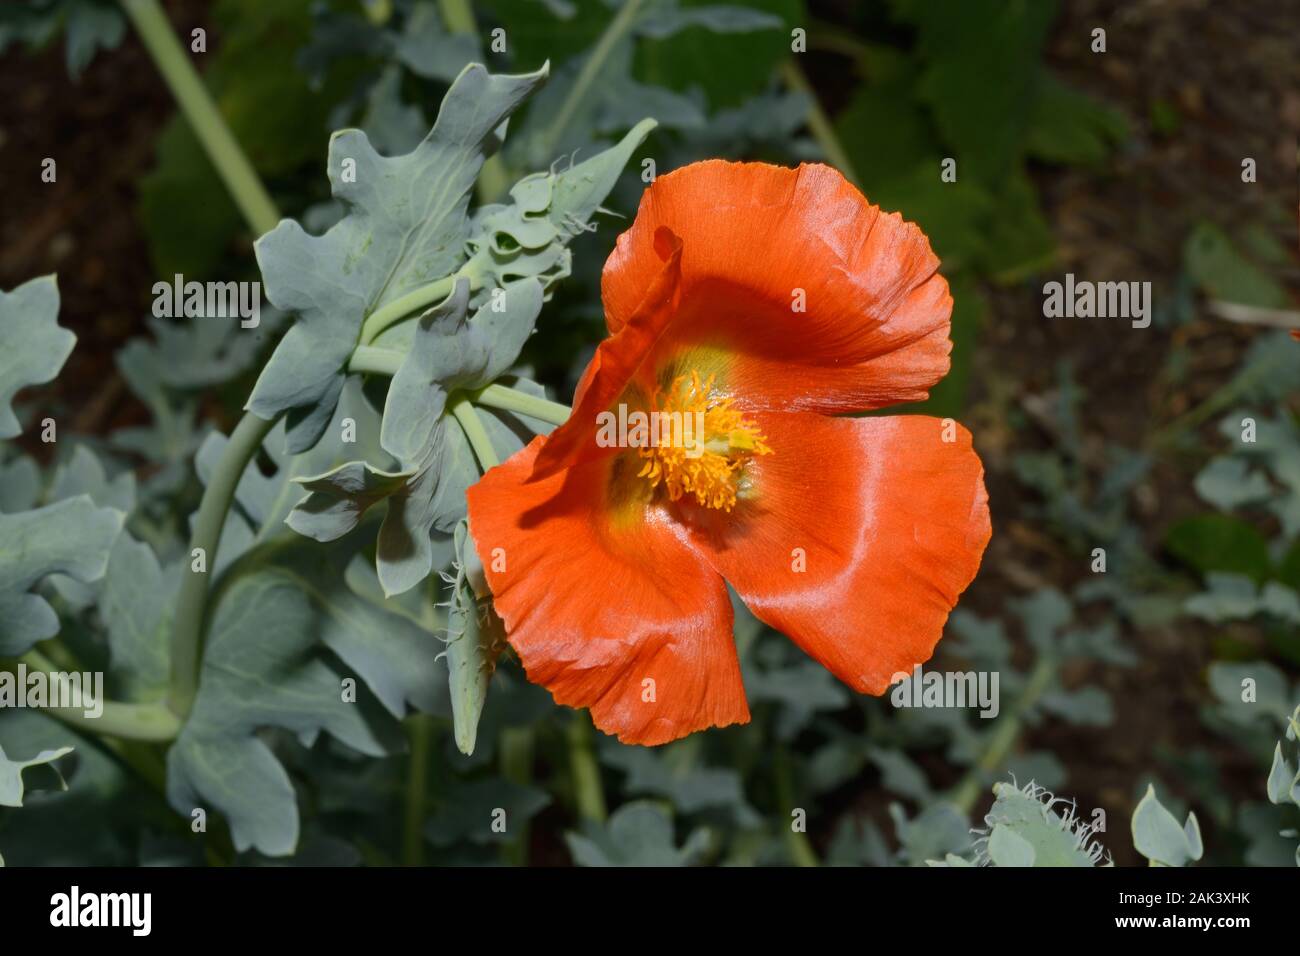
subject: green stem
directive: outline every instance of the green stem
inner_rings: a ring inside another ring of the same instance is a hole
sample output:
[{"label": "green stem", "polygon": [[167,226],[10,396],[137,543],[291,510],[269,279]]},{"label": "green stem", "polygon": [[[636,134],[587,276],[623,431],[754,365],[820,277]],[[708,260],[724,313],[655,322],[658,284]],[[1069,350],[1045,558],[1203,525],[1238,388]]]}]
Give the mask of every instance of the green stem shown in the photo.
[{"label": "green stem", "polygon": [[110,753],[126,767],[137,774],[160,796],[166,798],[166,766],[153,744],[158,741],[121,740],[110,737],[103,737],[98,740]]},{"label": "green stem", "polygon": [[[569,406],[520,391],[511,387],[498,384],[492,384],[475,391],[469,392],[467,396],[473,404],[510,411],[553,424],[560,425],[567,421],[571,413]],[[397,373],[406,356],[403,352],[381,347],[362,345],[355,348],[348,365],[348,371],[357,374],[377,374],[391,377]]]},{"label": "green stem", "polygon": [[565,424],[569,417],[572,409],[568,406],[519,391],[509,387],[497,384],[493,384],[473,393],[472,398],[477,404],[519,413],[530,417],[557,425]]},{"label": "green stem", "polygon": [[[531,786],[535,739],[532,727],[507,727],[501,733],[499,743],[499,763],[502,776],[511,782],[521,786]],[[506,862],[516,866],[523,866],[528,864],[529,836],[528,822],[515,825],[512,838],[505,846],[503,852]]]},{"label": "green stem", "polygon": [[[364,320],[359,340],[360,346],[369,346],[386,329],[417,312],[421,312],[444,299],[451,293],[456,279],[464,273],[458,272],[416,289],[378,309]],[[471,289],[475,281],[471,276]]]},{"label": "green stem", "polygon": [[543,140],[544,146],[538,151],[542,156],[553,157],[563,136],[591,86],[596,82],[603,67],[617,44],[633,26],[644,0],[625,0],[617,14],[607,26],[581,68],[555,119],[551,123]]},{"label": "green stem", "polygon": [[829,161],[851,182],[860,189],[861,184],[851,162],[838,137],[830,120],[821,107],[813,89],[806,76],[794,59],[784,60],[780,68],[781,77],[792,90],[803,93],[809,97],[811,104],[808,120],[808,127]]},{"label": "green stem", "polygon": [[1000,721],[989,738],[980,757],[968,770],[951,792],[950,799],[964,815],[969,816],[986,785],[988,775],[999,773],[1022,731],[1025,714],[1037,701],[1050,684],[1056,672],[1055,661],[1048,655],[1040,655],[1012,712]]},{"label": "green stem", "polygon": [[[510,185],[510,176],[499,153],[487,158],[480,172],[477,182],[478,201],[485,203],[495,201],[506,194]],[[470,0],[439,0],[440,13],[448,32],[454,35],[478,35],[479,29]]]},{"label": "green stem", "polygon": [[[173,740],[180,731],[180,723],[175,714],[159,704],[134,704],[102,700],[102,713],[97,717],[87,717],[83,708],[69,707],[44,707],[42,711],[82,731],[132,740],[160,742]],[[39,671],[47,675],[47,679],[54,679],[59,669],[34,649],[20,659],[28,667],[28,673]],[[0,669],[17,674],[17,664],[4,664]]]},{"label": "green stem", "polygon": [[[171,684],[168,705],[181,718],[188,716],[196,694],[201,666],[205,608],[208,594],[208,576],[213,567],[225,520],[240,479],[275,423],[247,411],[232,433],[213,474],[203,494],[193,525],[186,568],[183,574],[173,626]],[[205,571],[192,571],[194,549],[203,549]]]},{"label": "green stem", "polygon": [[449,32],[456,34],[477,34],[477,25],[472,6],[467,0],[439,0],[439,7],[444,22]]},{"label": "green stem", "polygon": [[817,867],[820,862],[805,832],[796,831],[792,826],[791,813],[795,809],[792,779],[792,766],[788,750],[779,744],[774,753],[774,771],[778,802],[786,816],[783,822],[787,847],[796,866],[803,867]]},{"label": "green stem", "polygon": [[402,861],[404,866],[422,866],[424,862],[424,825],[429,763],[433,739],[433,720],[428,714],[415,713],[407,721],[410,743],[409,773],[407,783],[403,836]]},{"label": "green stem", "polygon": [[1173,445],[1188,430],[1198,427],[1214,415],[1227,410],[1237,398],[1237,391],[1221,390],[1209,396],[1205,401],[1153,432],[1148,440],[1149,446],[1156,450],[1162,450]]},{"label": "green stem", "polygon": [[248,223],[258,235],[268,232],[278,224],[280,215],[251,164],[237,143],[166,17],[158,0],[120,0],[123,7],[207,154]]},{"label": "green stem", "polygon": [[[556,425],[565,424],[571,413],[571,407],[498,384],[493,384],[466,394],[472,404],[514,412]],[[396,374],[406,357],[405,353],[393,349],[371,346],[357,346],[348,363],[348,371],[355,374],[376,374],[391,377]]]},{"label": "green stem", "polygon": [[607,809],[599,769],[594,752],[591,723],[587,713],[579,711],[572,716],[567,728],[568,747],[573,785],[578,814],[581,819],[601,824],[607,819]]},{"label": "green stem", "polygon": [[450,411],[459,423],[467,438],[484,472],[498,465],[499,461],[489,437],[468,396],[460,394],[453,397],[450,402]]},{"label": "green stem", "polygon": [[378,374],[390,377],[395,375],[406,357],[406,353],[380,347],[362,345],[355,348],[348,364],[348,371],[357,374]]},{"label": "green stem", "polygon": [[809,48],[828,50],[859,61],[858,69],[863,69],[861,62],[872,52],[872,45],[842,31],[841,26],[824,21],[815,20],[809,25],[808,42]]}]

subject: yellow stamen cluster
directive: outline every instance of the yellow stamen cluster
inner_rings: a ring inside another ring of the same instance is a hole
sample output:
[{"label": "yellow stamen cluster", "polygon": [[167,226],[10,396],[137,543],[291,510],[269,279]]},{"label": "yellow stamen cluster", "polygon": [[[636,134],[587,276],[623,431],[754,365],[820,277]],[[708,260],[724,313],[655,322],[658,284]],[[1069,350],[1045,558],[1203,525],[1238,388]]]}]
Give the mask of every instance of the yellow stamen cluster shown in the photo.
[{"label": "yellow stamen cluster", "polygon": [[639,449],[639,455],[646,460],[638,476],[648,478],[653,489],[663,482],[671,500],[676,501],[691,493],[702,506],[731,512],[736,502],[742,467],[749,456],[770,454],[772,450],[754,424],[732,407],[733,399],[712,396],[714,376],[702,381],[697,371],[693,370],[687,375],[679,375],[667,390],[656,394],[653,404],[662,428],[657,441]]}]

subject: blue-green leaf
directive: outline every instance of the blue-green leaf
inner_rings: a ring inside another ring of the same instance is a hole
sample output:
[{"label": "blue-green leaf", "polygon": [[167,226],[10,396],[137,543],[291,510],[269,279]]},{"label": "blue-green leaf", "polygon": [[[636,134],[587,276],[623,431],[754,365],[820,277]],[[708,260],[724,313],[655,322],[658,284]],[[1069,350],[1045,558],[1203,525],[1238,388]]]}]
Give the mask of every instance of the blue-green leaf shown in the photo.
[{"label": "blue-green leaf", "polygon": [[566,833],[565,838],[574,860],[579,866],[685,866],[699,862],[710,843],[707,831],[695,830],[681,848],[677,845],[671,820],[665,810],[657,804],[645,802],[632,802],[620,807],[603,827],[589,826],[586,834]]},{"label": "blue-green leaf", "polygon": [[378,154],[361,131],[344,130],[331,137],[328,166],[332,194],[347,206],[350,213],[322,236],[311,236],[296,222],[285,220],[255,245],[270,302],[298,317],[262,373],[247,408],[267,419],[287,412],[289,451],[297,453],[313,447],[332,416],[346,373],[346,365],[366,316],[404,295],[452,274],[461,265],[470,231],[468,200],[484,160],[497,143],[495,130],[545,78],[546,70],[520,76],[496,76],[473,64],[461,73],[446,95],[433,128],[412,153],[389,159]]},{"label": "blue-green leaf", "polygon": [[[313,541],[289,538],[280,546],[266,546],[242,559],[219,585],[195,707],[168,757],[168,797],[173,807],[188,817],[197,807],[226,815],[237,850],[252,847],[270,856],[293,853],[299,837],[299,816],[290,779],[259,731],[271,727],[287,730],[309,745],[323,731],[364,754],[377,757],[402,748],[394,715],[403,712],[406,700],[430,709],[437,695],[436,639],[407,617],[379,607],[338,585],[351,554],[342,548],[329,551]],[[348,692],[349,667],[362,676],[374,697],[358,686],[353,697]]]},{"label": "blue-green leaf", "polygon": [[[1022,787],[1003,782],[993,786],[996,799],[985,819],[986,837],[977,844],[977,856],[999,865],[1048,867],[1075,866],[1089,867],[1097,864],[1103,856],[1104,850],[1091,840],[1092,829],[1076,816],[1073,803],[1056,797],[1032,782]],[[1029,848],[1029,853],[1020,845],[998,830],[1008,831],[1021,839]]]},{"label": "blue-green leaf", "polygon": [[163,570],[151,547],[134,539],[128,532],[118,536],[110,554],[99,601],[99,609],[108,630],[108,640],[114,674],[126,697],[133,700],[159,700],[165,695],[169,671],[169,641],[173,599],[179,583],[179,564]]},{"label": "blue-green leaf", "polygon": [[407,19],[402,33],[395,43],[395,55],[400,62],[417,75],[446,82],[452,82],[467,64],[481,58],[479,37],[472,33],[450,33],[445,29],[438,3],[427,2],[416,5]]},{"label": "blue-green leaf", "polygon": [[15,394],[24,387],[49,382],[58,374],[76,342],[76,335],[58,325],[59,296],[55,276],[48,276],[32,280],[7,293],[0,291],[0,337],[6,345],[0,353],[0,439],[12,438],[20,433],[20,425],[10,405]]},{"label": "blue-green leaf", "polygon": [[85,584],[103,576],[111,548],[125,517],[117,510],[96,508],[88,496],[81,495],[34,510],[0,516],[0,657],[16,657],[28,651],[35,643],[59,633],[59,618],[44,598],[28,592],[34,585],[51,574],[65,574]]},{"label": "blue-green leaf", "polygon": [[0,806],[22,807],[25,789],[24,772],[32,768],[47,768],[47,779],[42,783],[52,783],[56,789],[66,790],[67,786],[53,762],[71,752],[74,748],[70,747],[41,751],[29,760],[15,760],[8,757],[0,746]]},{"label": "blue-green leaf", "polygon": [[1173,814],[1160,803],[1151,784],[1134,812],[1131,823],[1134,845],[1138,852],[1155,864],[1179,868],[1200,859],[1203,850],[1198,826],[1194,813],[1189,815],[1186,825],[1180,826]]}]

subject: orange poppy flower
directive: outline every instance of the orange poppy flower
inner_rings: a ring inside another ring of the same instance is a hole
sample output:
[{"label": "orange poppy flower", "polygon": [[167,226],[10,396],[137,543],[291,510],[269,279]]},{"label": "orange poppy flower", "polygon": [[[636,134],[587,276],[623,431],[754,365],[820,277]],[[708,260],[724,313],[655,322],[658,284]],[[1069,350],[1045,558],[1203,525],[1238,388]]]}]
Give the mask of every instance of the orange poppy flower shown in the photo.
[{"label": "orange poppy flower", "polygon": [[[470,524],[499,616],[530,680],[548,687],[559,704],[590,708],[596,726],[627,743],[660,744],[707,727],[746,722],[749,716],[734,639],[727,581],[751,610],[858,691],[881,695],[898,674],[929,658],[956,599],[974,577],[991,532],[982,465],[962,427],[930,417],[834,417],[924,398],[949,367],[951,298],[926,237],[916,226],[877,209],[833,168],[706,161],[663,175],[645,192],[636,219],[604,266],[602,287],[608,330],[577,388],[569,421],[488,472],[468,493]],[[638,432],[633,413],[660,412],[656,443]]]}]

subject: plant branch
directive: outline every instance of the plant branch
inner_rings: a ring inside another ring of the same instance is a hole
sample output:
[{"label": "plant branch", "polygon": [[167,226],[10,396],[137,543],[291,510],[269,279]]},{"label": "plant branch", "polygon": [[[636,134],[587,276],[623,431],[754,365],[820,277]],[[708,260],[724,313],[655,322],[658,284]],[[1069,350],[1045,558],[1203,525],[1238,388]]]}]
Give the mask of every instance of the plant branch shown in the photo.
[{"label": "plant branch", "polygon": [[[467,275],[463,270],[416,289],[378,309],[364,320],[359,339],[359,346],[369,346],[387,328],[416,313],[422,313],[431,306],[445,299],[452,292],[456,279]],[[471,290],[477,287],[477,278],[468,275],[471,281]]]},{"label": "plant branch", "polygon": [[461,394],[453,397],[449,403],[450,411],[459,423],[467,438],[479,462],[482,471],[486,471],[499,464],[499,460],[493,448],[489,437],[468,396]]},{"label": "plant branch", "polygon": [[[499,766],[501,774],[504,778],[520,786],[530,786],[532,782],[532,768],[534,755],[535,733],[531,727],[507,727],[502,730],[499,740]],[[517,826],[517,831],[502,850],[507,863],[519,866],[527,865],[529,848],[529,827],[526,820]]]},{"label": "plant branch", "polygon": [[1213,299],[1206,303],[1206,310],[1212,315],[1230,322],[1248,325],[1287,329],[1300,329],[1300,311],[1284,309],[1266,308]]},{"label": "plant branch", "polygon": [[969,816],[986,784],[986,776],[1000,771],[1021,733],[1025,713],[1036,703],[1055,675],[1057,665],[1050,655],[1040,654],[1037,661],[1013,710],[994,729],[977,761],[973,764],[951,792],[950,799],[964,815]]},{"label": "plant branch", "polygon": [[509,387],[496,384],[492,384],[472,394],[472,399],[478,404],[521,414],[557,425],[564,424],[572,413],[569,406],[525,393]]},{"label": "plant branch", "polygon": [[[572,413],[569,406],[533,395],[510,387],[494,383],[466,394],[473,404],[514,412],[556,425],[564,424]],[[348,370],[355,374],[377,374],[391,377],[396,374],[405,358],[405,354],[394,349],[371,346],[357,346],[349,361]]]},{"label": "plant branch", "polygon": [[788,87],[809,97],[811,104],[808,120],[808,127],[829,161],[852,183],[861,190],[861,184],[851,162],[838,137],[830,120],[821,107],[814,91],[806,76],[794,59],[790,57],[781,64],[780,75]]},{"label": "plant branch", "polygon": [[806,833],[794,829],[788,817],[795,808],[794,803],[791,760],[788,751],[784,745],[778,745],[774,755],[774,770],[778,801],[787,817],[783,823],[787,847],[795,864],[800,867],[818,867],[819,861]]},{"label": "plant branch", "polygon": [[[189,552],[185,559],[192,563],[183,574],[174,621],[172,640],[171,683],[168,705],[181,719],[188,716],[196,694],[202,661],[205,611],[208,593],[208,579],[213,567],[226,516],[232,502],[238,482],[275,423],[247,411],[234,430],[204,492],[193,524]],[[203,549],[205,571],[192,571],[195,549]]]},{"label": "plant branch", "polygon": [[540,153],[546,156],[553,156],[563,136],[591,86],[596,82],[605,63],[620,40],[629,32],[639,13],[644,0],[625,0],[615,17],[611,20],[584,62],[568,94],[547,130]]},{"label": "plant branch", "polygon": [[[179,732],[180,722],[174,714],[160,704],[134,704],[105,700],[97,702],[102,708],[102,713],[97,717],[86,716],[85,708],[43,706],[42,711],[82,731],[132,740],[160,742],[173,740]],[[28,667],[28,672],[42,672],[50,680],[56,680],[58,669],[40,653],[33,650],[22,657],[21,662]],[[3,664],[0,669],[17,674],[17,664]]]},{"label": "plant branch", "polygon": [[121,4],[207,154],[250,227],[259,235],[269,232],[279,221],[280,215],[256,172],[229,129],[166,17],[158,0],[121,0]]},{"label": "plant branch", "polygon": [[[499,152],[485,159],[476,184],[479,203],[492,202],[504,196],[510,188],[511,177]],[[439,0],[439,7],[443,21],[448,31],[454,35],[478,35],[478,26],[470,0]]]},{"label": "plant branch", "polygon": [[566,730],[571,772],[577,809],[580,819],[602,824],[607,820],[607,809],[598,765],[595,756],[592,741],[592,727],[587,713],[578,710],[572,717]]},{"label": "plant branch", "polygon": [[357,346],[349,360],[348,371],[355,374],[378,374],[390,377],[395,376],[407,354],[396,350],[372,346]]},{"label": "plant branch", "polygon": [[433,720],[428,714],[415,713],[406,721],[410,740],[409,771],[407,782],[402,853],[403,866],[422,866],[424,862],[424,837],[423,828],[428,776],[428,768],[433,738]]}]

